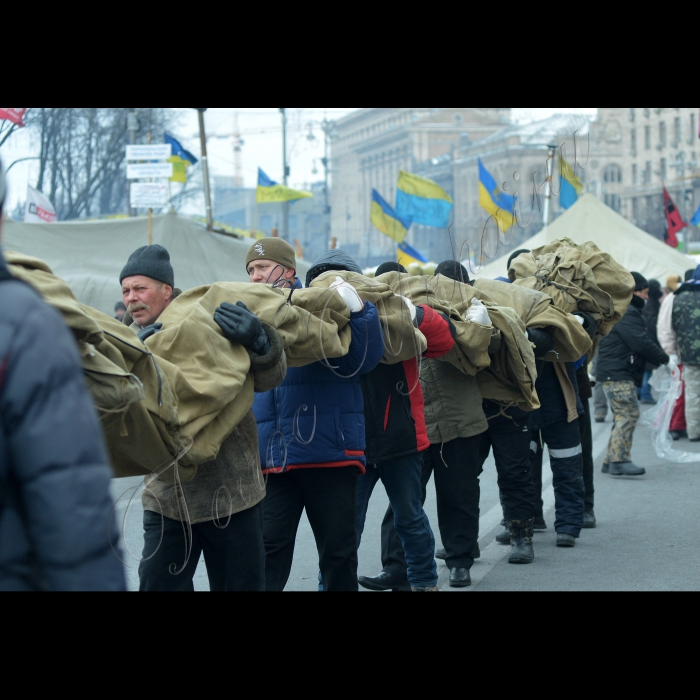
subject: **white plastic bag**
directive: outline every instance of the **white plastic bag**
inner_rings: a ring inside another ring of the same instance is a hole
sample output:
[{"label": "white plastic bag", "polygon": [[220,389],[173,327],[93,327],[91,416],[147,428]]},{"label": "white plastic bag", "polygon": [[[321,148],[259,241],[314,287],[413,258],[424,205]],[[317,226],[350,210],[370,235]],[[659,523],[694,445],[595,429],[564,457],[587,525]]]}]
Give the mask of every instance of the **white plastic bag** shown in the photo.
[{"label": "white plastic bag", "polygon": [[700,458],[698,454],[684,452],[673,449],[673,441],[669,432],[670,423],[674,407],[682,392],[682,386],[681,373],[678,367],[674,367],[672,373],[665,365],[656,370],[649,381],[650,386],[655,389],[659,397],[658,403],[643,415],[640,422],[652,428],[652,443],[658,458],[667,460],[676,463],[684,463],[699,462]]}]

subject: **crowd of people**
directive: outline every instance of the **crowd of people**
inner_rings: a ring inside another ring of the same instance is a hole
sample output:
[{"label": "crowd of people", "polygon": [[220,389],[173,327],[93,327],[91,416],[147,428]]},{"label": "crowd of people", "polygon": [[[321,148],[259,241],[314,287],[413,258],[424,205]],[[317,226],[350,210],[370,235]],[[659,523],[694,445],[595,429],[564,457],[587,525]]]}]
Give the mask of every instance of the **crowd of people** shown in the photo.
[{"label": "crowd of people", "polygon": [[[531,564],[535,561],[534,531],[547,529],[542,502],[542,452],[548,447],[554,487],[556,546],[573,548],[583,529],[596,527],[590,400],[599,390],[615,421],[601,471],[611,475],[641,476],[645,470],[632,463],[630,451],[646,369],[664,365],[681,366],[686,385],[683,429],[679,416],[674,431],[700,441],[700,294],[700,269],[656,307],[659,331],[644,305],[650,294],[659,303],[661,288],[634,272],[635,290],[630,308],[611,333],[600,341],[594,372],[586,355],[575,363],[551,363],[554,343],[546,328],[525,329],[536,359],[539,408],[533,412],[482,397],[475,378],[440,360],[454,348],[458,331],[450,317],[403,297],[412,322],[427,342],[422,355],[394,364],[384,364],[385,334],[378,310],[339,275],[344,272],[363,274],[359,264],[341,250],[330,250],[315,260],[304,281],[306,288],[323,273],[339,272],[331,287],[348,307],[351,340],[345,356],[300,367],[289,366],[280,333],[235,299],[221,304],[212,316],[225,338],[247,349],[255,391],[254,405],[223,443],[215,459],[199,467],[193,479],[183,483],[160,475],[143,491],[144,545],[139,567],[140,591],[192,591],[195,570],[203,554],[211,591],[283,591],[289,579],[299,523],[305,510],[318,548],[319,591],[437,591],[437,558],[446,561],[451,588],[471,585],[470,569],[479,555],[479,476],[492,449],[503,511],[504,532],[496,539],[509,547],[511,564]],[[109,489],[111,472],[96,413],[84,383],[76,345],[61,318],[28,285],[12,278],[0,255],[0,397],[0,590],[124,590],[125,584]],[[114,313],[144,342],[163,328],[160,317],[180,293],[168,251],[158,244],[139,248],[128,258],[119,277],[123,298]],[[251,283],[292,290],[301,288],[294,248],[280,238],[267,238],[252,244],[244,264]],[[381,526],[381,569],[377,575],[358,575],[358,551],[373,490],[381,479],[390,503]],[[434,476],[441,549],[423,507],[430,476]],[[466,268],[452,260],[440,263],[435,274],[471,286]],[[486,307],[475,301],[465,319],[482,328],[494,329]],[[594,339],[598,327],[589,314],[577,311],[569,316]],[[387,261],[375,273],[406,272],[397,262]],[[497,353],[501,340],[494,330],[489,353]],[[597,394],[594,419],[604,414]],[[4,188],[0,178],[0,222]]]}]

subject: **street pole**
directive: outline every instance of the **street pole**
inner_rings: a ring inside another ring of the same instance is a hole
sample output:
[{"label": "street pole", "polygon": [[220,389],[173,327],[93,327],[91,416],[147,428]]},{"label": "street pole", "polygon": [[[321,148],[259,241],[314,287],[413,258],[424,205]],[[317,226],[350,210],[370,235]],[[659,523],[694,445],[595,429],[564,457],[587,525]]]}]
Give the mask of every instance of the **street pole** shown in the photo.
[{"label": "street pole", "polygon": [[[136,135],[139,127],[136,110],[132,108],[130,112],[127,113],[127,128],[129,144],[133,146],[136,142]],[[129,217],[135,217],[137,213],[135,208],[129,207]],[[128,189],[127,198],[130,198],[130,188],[132,181],[128,181],[127,184]]]},{"label": "street pole", "polygon": [[329,133],[332,123],[325,119],[322,126],[324,133],[324,157],[322,161],[324,168],[324,212],[325,246],[329,245],[330,233],[330,211],[329,188]]},{"label": "street pole", "polygon": [[[287,162],[287,125],[286,108],[279,108],[282,118],[283,157],[283,183],[286,188],[288,185],[289,168]],[[289,202],[284,202],[283,205],[282,228],[282,237],[285,241],[289,239]]]},{"label": "street pole", "polygon": [[554,161],[556,146],[551,144],[548,146],[549,150],[549,157],[547,163],[547,176],[545,192],[545,198],[543,218],[544,228],[548,227],[551,208],[552,181],[554,169]]},{"label": "street pole", "polygon": [[195,108],[198,112],[201,149],[201,153],[202,171],[204,184],[205,204],[206,212],[207,230],[213,231],[213,215],[212,211],[210,187],[207,152],[206,139],[204,120],[204,112],[208,108]]}]

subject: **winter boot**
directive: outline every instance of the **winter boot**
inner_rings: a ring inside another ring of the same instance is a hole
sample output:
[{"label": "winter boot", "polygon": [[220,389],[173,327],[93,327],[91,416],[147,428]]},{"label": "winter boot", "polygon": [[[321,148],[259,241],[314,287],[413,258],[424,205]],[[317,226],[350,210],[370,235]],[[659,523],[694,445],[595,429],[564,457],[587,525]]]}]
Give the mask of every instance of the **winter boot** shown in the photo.
[{"label": "winter boot", "polygon": [[636,465],[631,462],[611,462],[609,469],[609,474],[614,475],[637,476],[645,474],[645,469]]},{"label": "winter boot", "polygon": [[509,559],[509,563],[518,564],[523,564],[532,563],[534,559],[533,540],[533,534],[534,518],[527,520],[513,520],[509,522],[511,553]]},{"label": "winter boot", "polygon": [[543,531],[547,529],[547,526],[543,516],[535,516],[534,521],[534,531]]},{"label": "winter boot", "polygon": [[502,532],[496,536],[496,541],[500,544],[509,545],[511,541],[510,537],[510,530],[506,525],[506,529]]}]

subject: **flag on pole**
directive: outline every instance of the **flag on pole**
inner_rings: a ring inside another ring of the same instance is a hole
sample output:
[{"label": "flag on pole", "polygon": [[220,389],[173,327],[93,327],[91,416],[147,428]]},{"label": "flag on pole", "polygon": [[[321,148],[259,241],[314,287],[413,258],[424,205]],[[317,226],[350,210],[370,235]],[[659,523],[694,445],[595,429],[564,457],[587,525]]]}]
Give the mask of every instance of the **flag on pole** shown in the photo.
[{"label": "flag on pole", "polygon": [[371,218],[371,223],[380,231],[399,243],[404,240],[412,223],[410,219],[399,217],[391,207],[381,196],[376,189],[372,189]]},{"label": "flag on pole", "polygon": [[453,201],[449,194],[434,181],[400,170],[396,198],[396,212],[399,217],[410,220],[415,223],[438,228],[445,228],[449,226],[449,216],[453,206]]},{"label": "flag on pole", "polygon": [[700,227],[700,207],[698,207],[698,209],[695,213],[690,222],[690,225]]},{"label": "flag on pole", "polygon": [[56,222],[57,218],[55,210],[51,202],[44,194],[28,185],[26,203],[25,207],[24,222],[37,223],[51,223]]},{"label": "flag on pole", "polygon": [[173,137],[166,132],[164,135],[164,142],[171,145],[172,149],[172,155],[168,160],[173,166],[173,174],[169,181],[187,183],[187,168],[199,162],[196,157],[188,151],[184,149],[180,143]]},{"label": "flag on pole", "polygon": [[406,267],[408,265],[415,262],[426,264],[428,261],[421,253],[411,246],[405,241],[402,242],[398,243],[397,248],[398,262]]},{"label": "flag on pole", "polygon": [[495,179],[484,166],[480,159],[478,159],[479,173],[479,203],[495,220],[500,230],[504,232],[510,229],[515,222],[514,214],[516,198],[503,192],[497,185]]},{"label": "flag on pole", "polygon": [[576,175],[574,170],[569,163],[560,157],[560,203],[563,209],[569,209],[577,200],[584,188],[583,182],[580,177]]},{"label": "flag on pole", "polygon": [[0,120],[7,120],[15,124],[20,127],[24,127],[27,125],[23,123],[23,118],[28,108],[0,108]]},{"label": "flag on pole", "polygon": [[663,189],[664,206],[667,224],[667,231],[664,237],[665,242],[670,246],[674,248],[678,248],[678,240],[676,234],[688,225],[684,222],[674,203],[665,187]]},{"label": "flag on pole", "polygon": [[271,179],[259,167],[258,172],[258,184],[256,198],[256,203],[268,203],[294,201],[304,198],[309,198],[313,197],[313,193],[306,191],[295,190],[279,184]]}]

